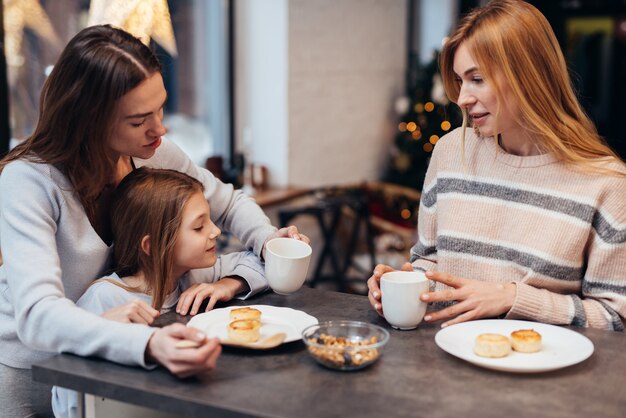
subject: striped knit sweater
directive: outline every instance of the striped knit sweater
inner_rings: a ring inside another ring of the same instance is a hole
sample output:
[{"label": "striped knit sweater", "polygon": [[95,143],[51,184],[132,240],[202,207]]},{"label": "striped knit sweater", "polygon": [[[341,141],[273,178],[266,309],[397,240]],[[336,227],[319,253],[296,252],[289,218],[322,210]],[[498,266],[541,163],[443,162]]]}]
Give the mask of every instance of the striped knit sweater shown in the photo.
[{"label": "striped knit sweater", "polygon": [[[423,189],[418,225],[418,241],[411,251],[411,261],[416,269],[442,271],[461,277],[497,283],[516,283],[517,293],[514,303],[505,318],[531,320],[554,324],[581,326],[623,331],[626,315],[626,178],[606,175],[584,173],[570,169],[551,154],[524,157],[508,154],[499,147],[493,138],[478,138],[470,128],[466,130],[464,164],[461,156],[462,132],[460,128],[443,137],[437,145],[432,157]],[[606,164],[626,172],[623,164],[614,161]],[[443,290],[445,286],[437,282],[434,290]]]}]

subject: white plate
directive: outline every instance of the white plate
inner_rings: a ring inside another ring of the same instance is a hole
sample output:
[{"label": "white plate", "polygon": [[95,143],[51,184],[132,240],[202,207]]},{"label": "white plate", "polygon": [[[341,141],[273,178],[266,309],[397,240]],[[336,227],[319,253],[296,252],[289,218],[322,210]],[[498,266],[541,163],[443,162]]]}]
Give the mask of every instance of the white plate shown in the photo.
[{"label": "white plate", "polygon": [[[303,329],[310,325],[317,324],[318,320],[314,317],[302,311],[284,307],[277,307],[265,305],[251,305],[250,308],[255,308],[261,311],[261,322],[260,337],[261,339],[279,332],[286,333],[285,343],[300,340]],[[227,327],[230,322],[229,314],[232,309],[243,307],[241,305],[217,309],[196,315],[186,325],[196,328],[204,332],[210,337],[216,337],[220,339],[228,339]]]},{"label": "white plate", "polygon": [[[478,320],[452,325],[441,330],[435,335],[435,342],[443,350],[457,357],[479,366],[502,371],[524,373],[543,372],[558,369],[576,364],[590,357],[594,350],[593,343],[586,337],[572,330],[552,325],[534,322],[513,320]],[[522,329],[533,329],[542,335],[542,350],[536,353],[523,353],[512,351],[508,356],[500,358],[486,358],[476,355],[473,351],[475,340],[478,335],[485,333],[496,333],[509,337],[511,332]]]}]

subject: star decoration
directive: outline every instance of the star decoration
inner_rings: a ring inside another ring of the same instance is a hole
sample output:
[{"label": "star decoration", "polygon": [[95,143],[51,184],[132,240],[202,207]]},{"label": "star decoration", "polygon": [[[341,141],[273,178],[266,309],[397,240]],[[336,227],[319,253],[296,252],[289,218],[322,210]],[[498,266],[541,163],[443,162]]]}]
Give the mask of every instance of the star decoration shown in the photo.
[{"label": "star decoration", "polygon": [[28,28],[34,31],[39,37],[48,41],[56,46],[60,46],[60,41],[47,15],[38,0],[3,0],[4,25],[5,35],[5,47],[7,63],[9,67],[9,72],[13,68],[22,66],[24,62],[24,58],[20,52],[23,36],[24,28]]},{"label": "star decoration", "polygon": [[165,49],[171,56],[177,56],[177,49],[170,15],[167,0],[91,0],[88,21],[88,26],[100,24],[111,24],[121,28],[139,38],[147,46],[151,38]]}]

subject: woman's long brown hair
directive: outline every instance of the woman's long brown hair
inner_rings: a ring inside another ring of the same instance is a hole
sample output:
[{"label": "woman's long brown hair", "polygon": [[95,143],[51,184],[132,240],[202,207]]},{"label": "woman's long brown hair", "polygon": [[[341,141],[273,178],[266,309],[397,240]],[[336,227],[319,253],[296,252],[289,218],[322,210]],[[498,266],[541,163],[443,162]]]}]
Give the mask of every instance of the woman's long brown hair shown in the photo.
[{"label": "woman's long brown hair", "polygon": [[68,177],[92,222],[95,215],[95,201],[107,184],[113,181],[113,163],[105,152],[108,140],[113,133],[119,99],[142,82],[161,69],[159,62],[151,50],[130,34],[107,25],[89,27],[79,32],[66,46],[43,87],[40,99],[38,122],[33,134],[7,154],[0,162],[0,171],[11,161],[23,158],[56,166]]},{"label": "woman's long brown hair", "polygon": [[[521,116],[517,122],[538,138],[538,143],[544,150],[557,156],[560,160],[587,171],[624,176],[624,170],[609,168],[600,161],[621,160],[599,135],[593,123],[585,113],[574,92],[564,57],[555,35],[545,17],[533,6],[522,0],[493,0],[485,6],[475,9],[464,17],[457,29],[445,44],[440,56],[440,65],[445,91],[451,101],[457,102],[460,91],[453,68],[455,54],[461,44],[465,44],[478,65],[485,79],[495,88],[500,108],[507,98],[503,97],[501,84],[506,83],[519,107]],[[465,127],[468,118],[466,110],[462,108]]]},{"label": "woman's long brown hair", "polygon": [[[171,170],[142,167],[127,175],[118,186],[114,193],[111,210],[111,217],[114,241],[114,258],[115,272],[121,277],[134,275],[141,271],[145,278],[148,291],[153,296],[153,308],[160,309],[167,294],[175,288],[177,277],[173,277],[173,251],[181,224],[183,209],[192,195],[203,192],[203,185],[197,180],[183,173]],[[146,254],[141,247],[141,241],[146,236],[150,237],[150,251]]]}]

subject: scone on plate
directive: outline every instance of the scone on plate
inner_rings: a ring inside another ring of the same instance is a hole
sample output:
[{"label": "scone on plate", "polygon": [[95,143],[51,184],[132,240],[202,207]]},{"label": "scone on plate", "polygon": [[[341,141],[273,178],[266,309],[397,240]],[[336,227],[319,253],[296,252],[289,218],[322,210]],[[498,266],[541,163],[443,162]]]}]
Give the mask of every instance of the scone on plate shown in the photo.
[{"label": "scone on plate", "polygon": [[527,353],[532,353],[537,352],[541,350],[541,335],[537,332],[531,329],[529,330],[521,330],[515,331],[511,333],[511,341],[513,350],[520,352]]},{"label": "scone on plate", "polygon": [[247,307],[240,308],[236,308],[231,310],[229,314],[230,318],[230,321],[245,320],[260,320],[261,316],[261,311],[255,308]]},{"label": "scone on plate", "polygon": [[247,343],[254,342],[258,341],[260,337],[260,330],[261,324],[259,320],[253,319],[245,319],[241,320],[232,321],[228,326],[228,334],[230,339],[234,341]]},{"label": "scone on plate", "polygon": [[509,339],[501,334],[485,333],[486,334],[481,334],[476,338],[474,348],[474,353],[481,357],[494,358],[506,357],[511,352],[511,345]]}]

